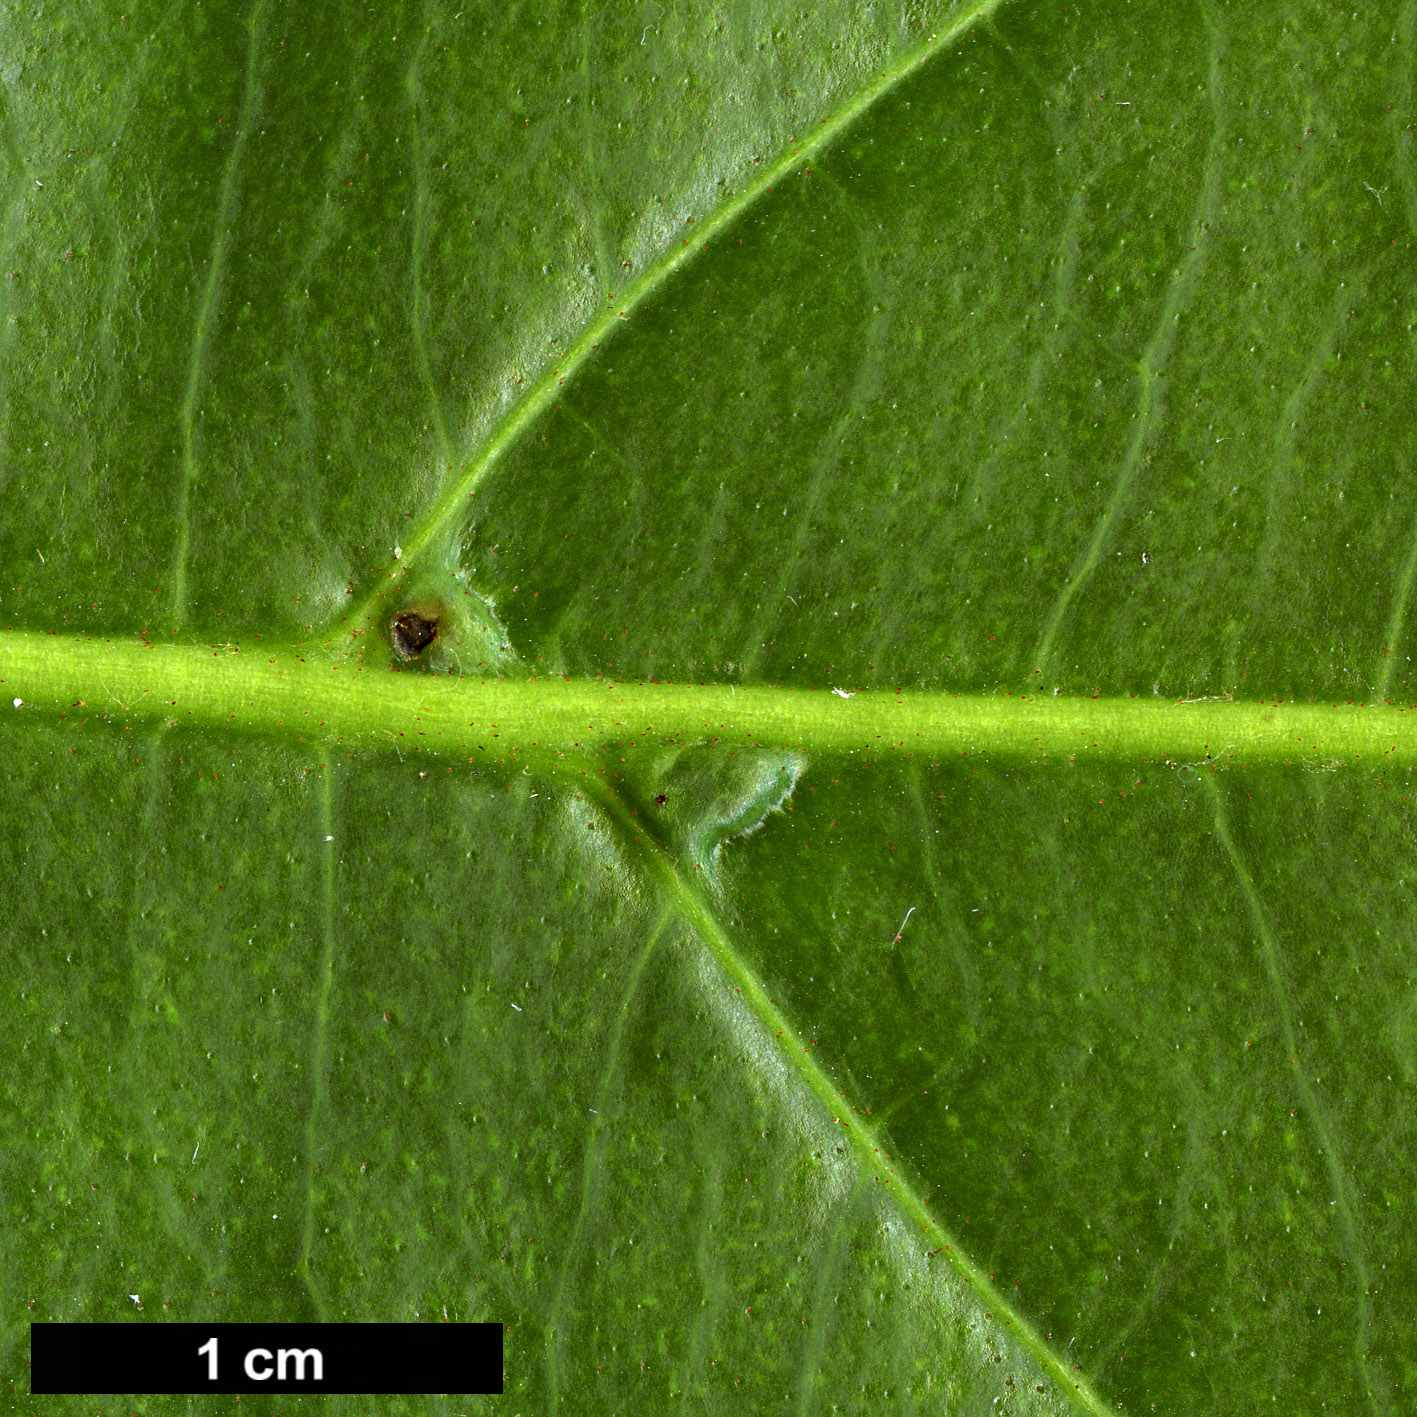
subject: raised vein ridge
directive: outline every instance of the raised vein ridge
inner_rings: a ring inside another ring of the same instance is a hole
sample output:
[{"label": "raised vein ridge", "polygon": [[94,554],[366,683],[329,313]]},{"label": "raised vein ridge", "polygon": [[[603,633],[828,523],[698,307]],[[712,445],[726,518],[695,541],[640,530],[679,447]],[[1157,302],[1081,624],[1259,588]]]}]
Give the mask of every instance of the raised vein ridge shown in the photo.
[{"label": "raised vein ridge", "polygon": [[936,757],[983,754],[1046,762],[1124,758],[1220,767],[1256,762],[1379,763],[1391,758],[1394,770],[1417,766],[1417,705],[1244,701],[866,690],[843,697],[834,692],[771,686],[621,682],[557,677],[505,680],[406,672],[334,662],[314,647],[175,646],[139,639],[112,641],[10,630],[0,634],[0,714],[119,724],[184,724],[269,737],[432,752],[485,762],[555,763],[568,754],[582,755],[612,742],[718,742],[805,751]]}]

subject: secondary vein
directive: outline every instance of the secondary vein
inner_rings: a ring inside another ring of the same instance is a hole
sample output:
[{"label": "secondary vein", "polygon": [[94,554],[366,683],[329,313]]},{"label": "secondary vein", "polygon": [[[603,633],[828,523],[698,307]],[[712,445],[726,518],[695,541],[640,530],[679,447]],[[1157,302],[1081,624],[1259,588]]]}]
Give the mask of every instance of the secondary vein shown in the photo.
[{"label": "secondary vein", "polygon": [[990,1277],[961,1250],[957,1238],[938,1223],[907,1179],[886,1173],[888,1179],[881,1181],[880,1138],[859,1113],[842,1105],[843,1094],[745,962],[703,895],[680,874],[665,854],[638,826],[619,797],[604,784],[587,780],[589,792],[618,825],[661,888],[706,947],[808,1089],[842,1132],[863,1170],[874,1167],[875,1177],[923,1237],[937,1242],[950,1267],[970,1285],[970,1293],[987,1318],[997,1324],[1000,1339],[1007,1333],[1037,1362],[1075,1407],[1099,1417],[1108,1409],[1078,1372],[1071,1372],[1036,1330],[990,1281]]},{"label": "secondary vein", "polygon": [[[876,74],[869,83],[846,98],[805,138],[762,167],[755,178],[697,222],[694,237],[666,251],[619,292],[585,326],[555,366],[549,369],[507,410],[472,451],[462,469],[402,539],[400,564],[386,576],[408,578],[460,521],[469,498],[505,449],[513,444],[527,425],[550,405],[559,389],[642,303],[742,213],[793,172],[804,167],[867,110],[965,32],[997,10],[1002,0],[976,0],[953,23]],[[380,591],[376,584],[348,616],[350,625],[364,630],[379,613]]]}]

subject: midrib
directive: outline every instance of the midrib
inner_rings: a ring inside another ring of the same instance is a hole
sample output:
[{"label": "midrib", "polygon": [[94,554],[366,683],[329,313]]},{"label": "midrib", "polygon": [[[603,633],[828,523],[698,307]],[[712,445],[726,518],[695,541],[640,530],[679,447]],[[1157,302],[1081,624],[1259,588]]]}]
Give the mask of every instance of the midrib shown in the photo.
[{"label": "midrib", "polygon": [[549,678],[481,680],[360,666],[331,658],[320,646],[221,645],[201,647],[11,631],[0,633],[0,713],[52,721],[104,719],[119,726],[171,722],[246,734],[494,759],[515,753],[522,762],[618,743],[664,740],[871,754],[988,755],[1049,762],[1104,758],[1170,760],[1178,764],[1271,762],[1372,763],[1390,757],[1403,768],[1417,762],[1417,706],[1110,697],[864,690],[845,697],[830,689]]}]

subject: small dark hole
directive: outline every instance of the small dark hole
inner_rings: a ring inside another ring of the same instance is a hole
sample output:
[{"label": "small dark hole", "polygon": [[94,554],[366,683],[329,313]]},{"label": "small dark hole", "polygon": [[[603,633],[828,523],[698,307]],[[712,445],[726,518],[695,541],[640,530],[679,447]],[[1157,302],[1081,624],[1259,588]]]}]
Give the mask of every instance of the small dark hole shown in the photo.
[{"label": "small dark hole", "polygon": [[437,634],[437,621],[426,618],[415,612],[406,612],[395,619],[393,626],[393,636],[396,647],[404,656],[415,656],[432,643]]},{"label": "small dark hole", "polygon": [[667,794],[658,794],[654,800],[656,804],[662,806],[667,802]]}]

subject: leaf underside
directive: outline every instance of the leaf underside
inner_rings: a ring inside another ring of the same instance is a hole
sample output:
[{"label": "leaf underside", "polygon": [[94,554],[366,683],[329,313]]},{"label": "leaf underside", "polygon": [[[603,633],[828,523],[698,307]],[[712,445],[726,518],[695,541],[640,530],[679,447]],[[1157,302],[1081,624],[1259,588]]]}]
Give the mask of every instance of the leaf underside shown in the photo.
[{"label": "leaf underside", "polygon": [[[23,1392],[30,1319],[504,1319],[508,1397],[522,1411],[657,1411],[685,1398],[710,1411],[1406,1411],[1417,1387],[1406,1321],[1417,1287],[1413,1205],[1412,595],[1417,529],[1410,471],[1415,5],[1359,14],[1304,6],[707,7],[205,7],[192,1],[144,17],[70,4],[5,16],[0,204],[0,866],[10,1027],[0,1037],[0,1359]],[[508,1399],[406,1398],[378,1410],[461,1413]]]}]

